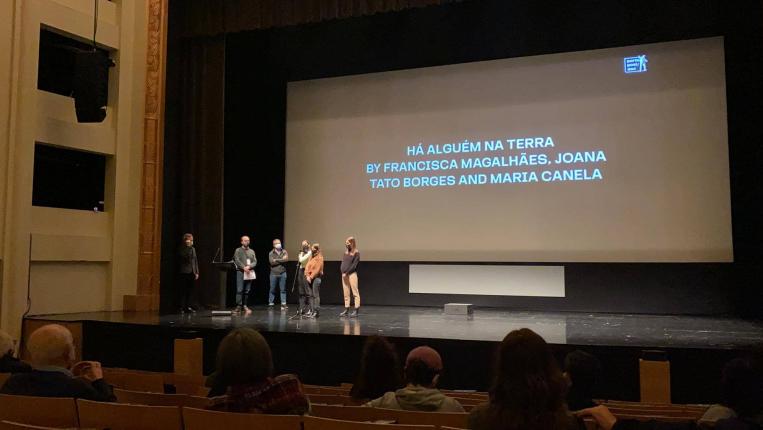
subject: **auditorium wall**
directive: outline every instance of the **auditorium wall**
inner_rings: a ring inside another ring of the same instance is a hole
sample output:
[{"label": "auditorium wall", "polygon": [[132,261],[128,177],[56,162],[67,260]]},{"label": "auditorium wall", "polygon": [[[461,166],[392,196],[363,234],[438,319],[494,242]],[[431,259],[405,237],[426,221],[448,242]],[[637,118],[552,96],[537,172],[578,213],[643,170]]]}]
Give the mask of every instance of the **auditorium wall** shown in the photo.
[{"label": "auditorium wall", "polygon": [[[38,53],[41,27],[84,41],[92,40],[94,4],[91,0],[9,0],[0,2],[0,242],[0,263],[3,268],[0,283],[0,327],[18,336],[21,318],[27,307],[27,293],[30,299],[30,314],[42,314],[122,309],[124,295],[135,294],[137,281],[139,207],[145,91],[147,16],[147,0],[98,1],[97,41],[100,47],[110,50],[117,65],[110,70],[108,112],[105,122],[94,124],[81,124],[76,121],[73,99],[37,89]],[[32,206],[34,154],[35,141],[106,155],[105,210],[100,212]]]}]

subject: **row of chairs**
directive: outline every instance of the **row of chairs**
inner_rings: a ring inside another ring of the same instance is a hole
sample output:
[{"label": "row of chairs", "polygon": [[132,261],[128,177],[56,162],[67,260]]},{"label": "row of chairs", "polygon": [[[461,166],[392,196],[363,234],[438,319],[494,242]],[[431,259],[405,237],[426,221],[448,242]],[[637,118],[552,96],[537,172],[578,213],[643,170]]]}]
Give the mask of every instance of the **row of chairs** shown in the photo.
[{"label": "row of chairs", "polygon": [[[454,429],[466,427],[466,414],[452,414],[379,410],[371,408],[315,405],[312,416],[248,414],[212,411],[196,408],[173,406],[154,406],[96,402],[82,399],[60,398],[44,398],[21,396],[0,395],[0,420],[13,427],[0,428],[35,428],[30,426],[41,426],[45,428],[86,428],[120,430],[203,430],[224,428],[228,430],[249,429],[255,428],[270,430],[316,430],[375,429],[379,430]],[[339,416],[352,416],[356,419],[344,419]],[[455,428],[446,424],[459,424]],[[370,424],[364,421],[378,421]],[[358,413],[364,409],[365,415]]]}]

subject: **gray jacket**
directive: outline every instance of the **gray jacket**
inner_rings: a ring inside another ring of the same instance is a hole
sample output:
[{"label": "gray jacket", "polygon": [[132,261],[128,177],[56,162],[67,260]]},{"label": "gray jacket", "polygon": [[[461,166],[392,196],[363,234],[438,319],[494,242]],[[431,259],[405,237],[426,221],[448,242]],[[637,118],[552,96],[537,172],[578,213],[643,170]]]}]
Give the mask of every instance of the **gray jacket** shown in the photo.
[{"label": "gray jacket", "polygon": [[234,261],[238,270],[243,272],[243,268],[247,265],[247,259],[251,260],[250,267],[253,268],[257,265],[257,261],[255,253],[251,248],[245,249],[242,247],[240,247],[235,250],[234,255]]},{"label": "gray jacket", "polygon": [[279,254],[275,249],[269,252],[268,257],[272,275],[273,274],[283,274],[286,270],[284,263],[289,261],[288,252],[282,249]]}]

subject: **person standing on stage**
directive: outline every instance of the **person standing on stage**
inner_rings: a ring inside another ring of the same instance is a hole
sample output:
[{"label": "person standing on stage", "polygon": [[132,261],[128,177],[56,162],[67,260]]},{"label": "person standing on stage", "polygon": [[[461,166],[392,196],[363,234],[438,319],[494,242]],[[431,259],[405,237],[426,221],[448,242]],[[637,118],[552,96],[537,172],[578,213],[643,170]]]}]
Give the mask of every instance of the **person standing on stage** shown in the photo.
[{"label": "person standing on stage", "polygon": [[194,287],[195,281],[199,279],[199,272],[197,255],[193,246],[193,235],[189,233],[183,234],[183,241],[179,247],[178,256],[178,271],[179,275],[178,290],[178,301],[180,313],[191,312],[195,312],[195,310],[191,305],[191,299]]},{"label": "person standing on stage", "polygon": [[243,312],[248,315],[252,312],[248,307],[247,297],[251,289],[252,283],[256,278],[255,269],[257,262],[255,252],[249,247],[251,239],[247,236],[241,236],[241,247],[237,248],[234,253],[234,263],[237,269],[237,292],[236,296],[237,312]]},{"label": "person standing on stage", "polygon": [[310,245],[307,240],[303,240],[301,245],[302,247],[298,257],[299,268],[297,276],[297,279],[299,291],[299,307],[298,314],[307,314],[309,311],[309,297],[312,293],[308,291],[310,287],[305,278],[305,269],[312,255]]},{"label": "person standing on stage", "polygon": [[[345,310],[339,316],[344,316],[357,317],[360,305],[360,298],[358,286],[358,281],[357,268],[360,258],[355,237],[348,237],[345,242],[346,250],[343,256],[340,269],[342,276],[342,280]],[[350,314],[351,294],[354,299],[354,309]]]},{"label": "person standing on stage", "polygon": [[270,280],[269,301],[268,303],[270,307],[274,306],[275,292],[276,284],[278,284],[280,290],[281,310],[283,311],[288,309],[286,297],[286,283],[287,275],[284,263],[288,262],[288,252],[282,248],[282,245],[280,239],[273,239],[273,250],[271,250],[268,256],[270,267]]},{"label": "person standing on stage", "polygon": [[305,269],[305,280],[310,286],[309,290],[311,294],[309,296],[309,303],[310,311],[306,316],[310,318],[319,318],[320,300],[320,287],[322,280],[324,261],[323,257],[320,251],[320,246],[318,243],[314,243],[311,248],[311,252],[312,256]]}]

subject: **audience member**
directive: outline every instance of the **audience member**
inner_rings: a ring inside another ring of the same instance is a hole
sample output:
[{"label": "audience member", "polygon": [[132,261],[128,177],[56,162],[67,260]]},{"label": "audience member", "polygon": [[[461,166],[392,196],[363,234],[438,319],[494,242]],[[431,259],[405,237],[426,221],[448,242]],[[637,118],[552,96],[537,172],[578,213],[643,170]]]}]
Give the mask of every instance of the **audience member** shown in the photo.
[{"label": "audience member", "polygon": [[212,398],[210,409],[234,412],[299,415],[305,414],[310,408],[309,402],[303,391],[300,380],[294,375],[272,376],[273,368],[271,349],[260,333],[250,328],[239,328],[230,332],[220,343],[217,354],[216,383],[227,387],[226,395]]},{"label": "audience member", "polygon": [[381,408],[438,412],[464,412],[463,408],[458,401],[445,395],[436,388],[440,375],[443,370],[442,360],[438,352],[427,346],[421,346],[412,350],[408,355],[405,366],[405,372],[406,386],[393,392],[388,392],[382,396],[365,404],[365,406]]},{"label": "audience member", "polygon": [[0,330],[0,373],[21,373],[28,372],[32,370],[30,365],[15,357],[14,352],[15,349],[13,339],[4,331]]},{"label": "audience member", "polygon": [[85,361],[74,364],[75,354],[72,333],[66,328],[55,323],[41,327],[32,333],[27,342],[27,349],[31,355],[32,372],[14,374],[6,382],[0,391],[5,394],[52,397],[69,397],[100,401],[115,401],[111,386],[104,381],[100,363],[93,361]]},{"label": "audience member", "polygon": [[729,408],[731,412],[728,417],[716,420],[715,428],[719,430],[736,430],[759,429],[763,428],[763,348],[758,347],[752,357],[740,358],[730,361],[724,368],[722,376],[722,389],[723,405]]},{"label": "audience member", "polygon": [[350,393],[353,400],[362,403],[378,398],[388,392],[396,390],[402,386],[401,374],[397,352],[393,344],[381,336],[369,336],[366,341],[362,353],[359,371]]},{"label": "audience member", "polygon": [[568,384],[568,388],[566,400],[569,410],[575,411],[596,406],[593,400],[595,396],[595,391],[599,382],[601,371],[601,365],[598,359],[594,356],[586,352],[580,350],[576,350],[566,355],[564,362],[564,376]]},{"label": "audience member", "polygon": [[580,420],[568,412],[565,403],[566,383],[550,350],[543,338],[527,328],[509,332],[500,344],[493,384],[489,392],[490,398],[489,402],[476,406],[469,415],[468,424],[469,429],[512,430],[581,430],[585,428]]}]

